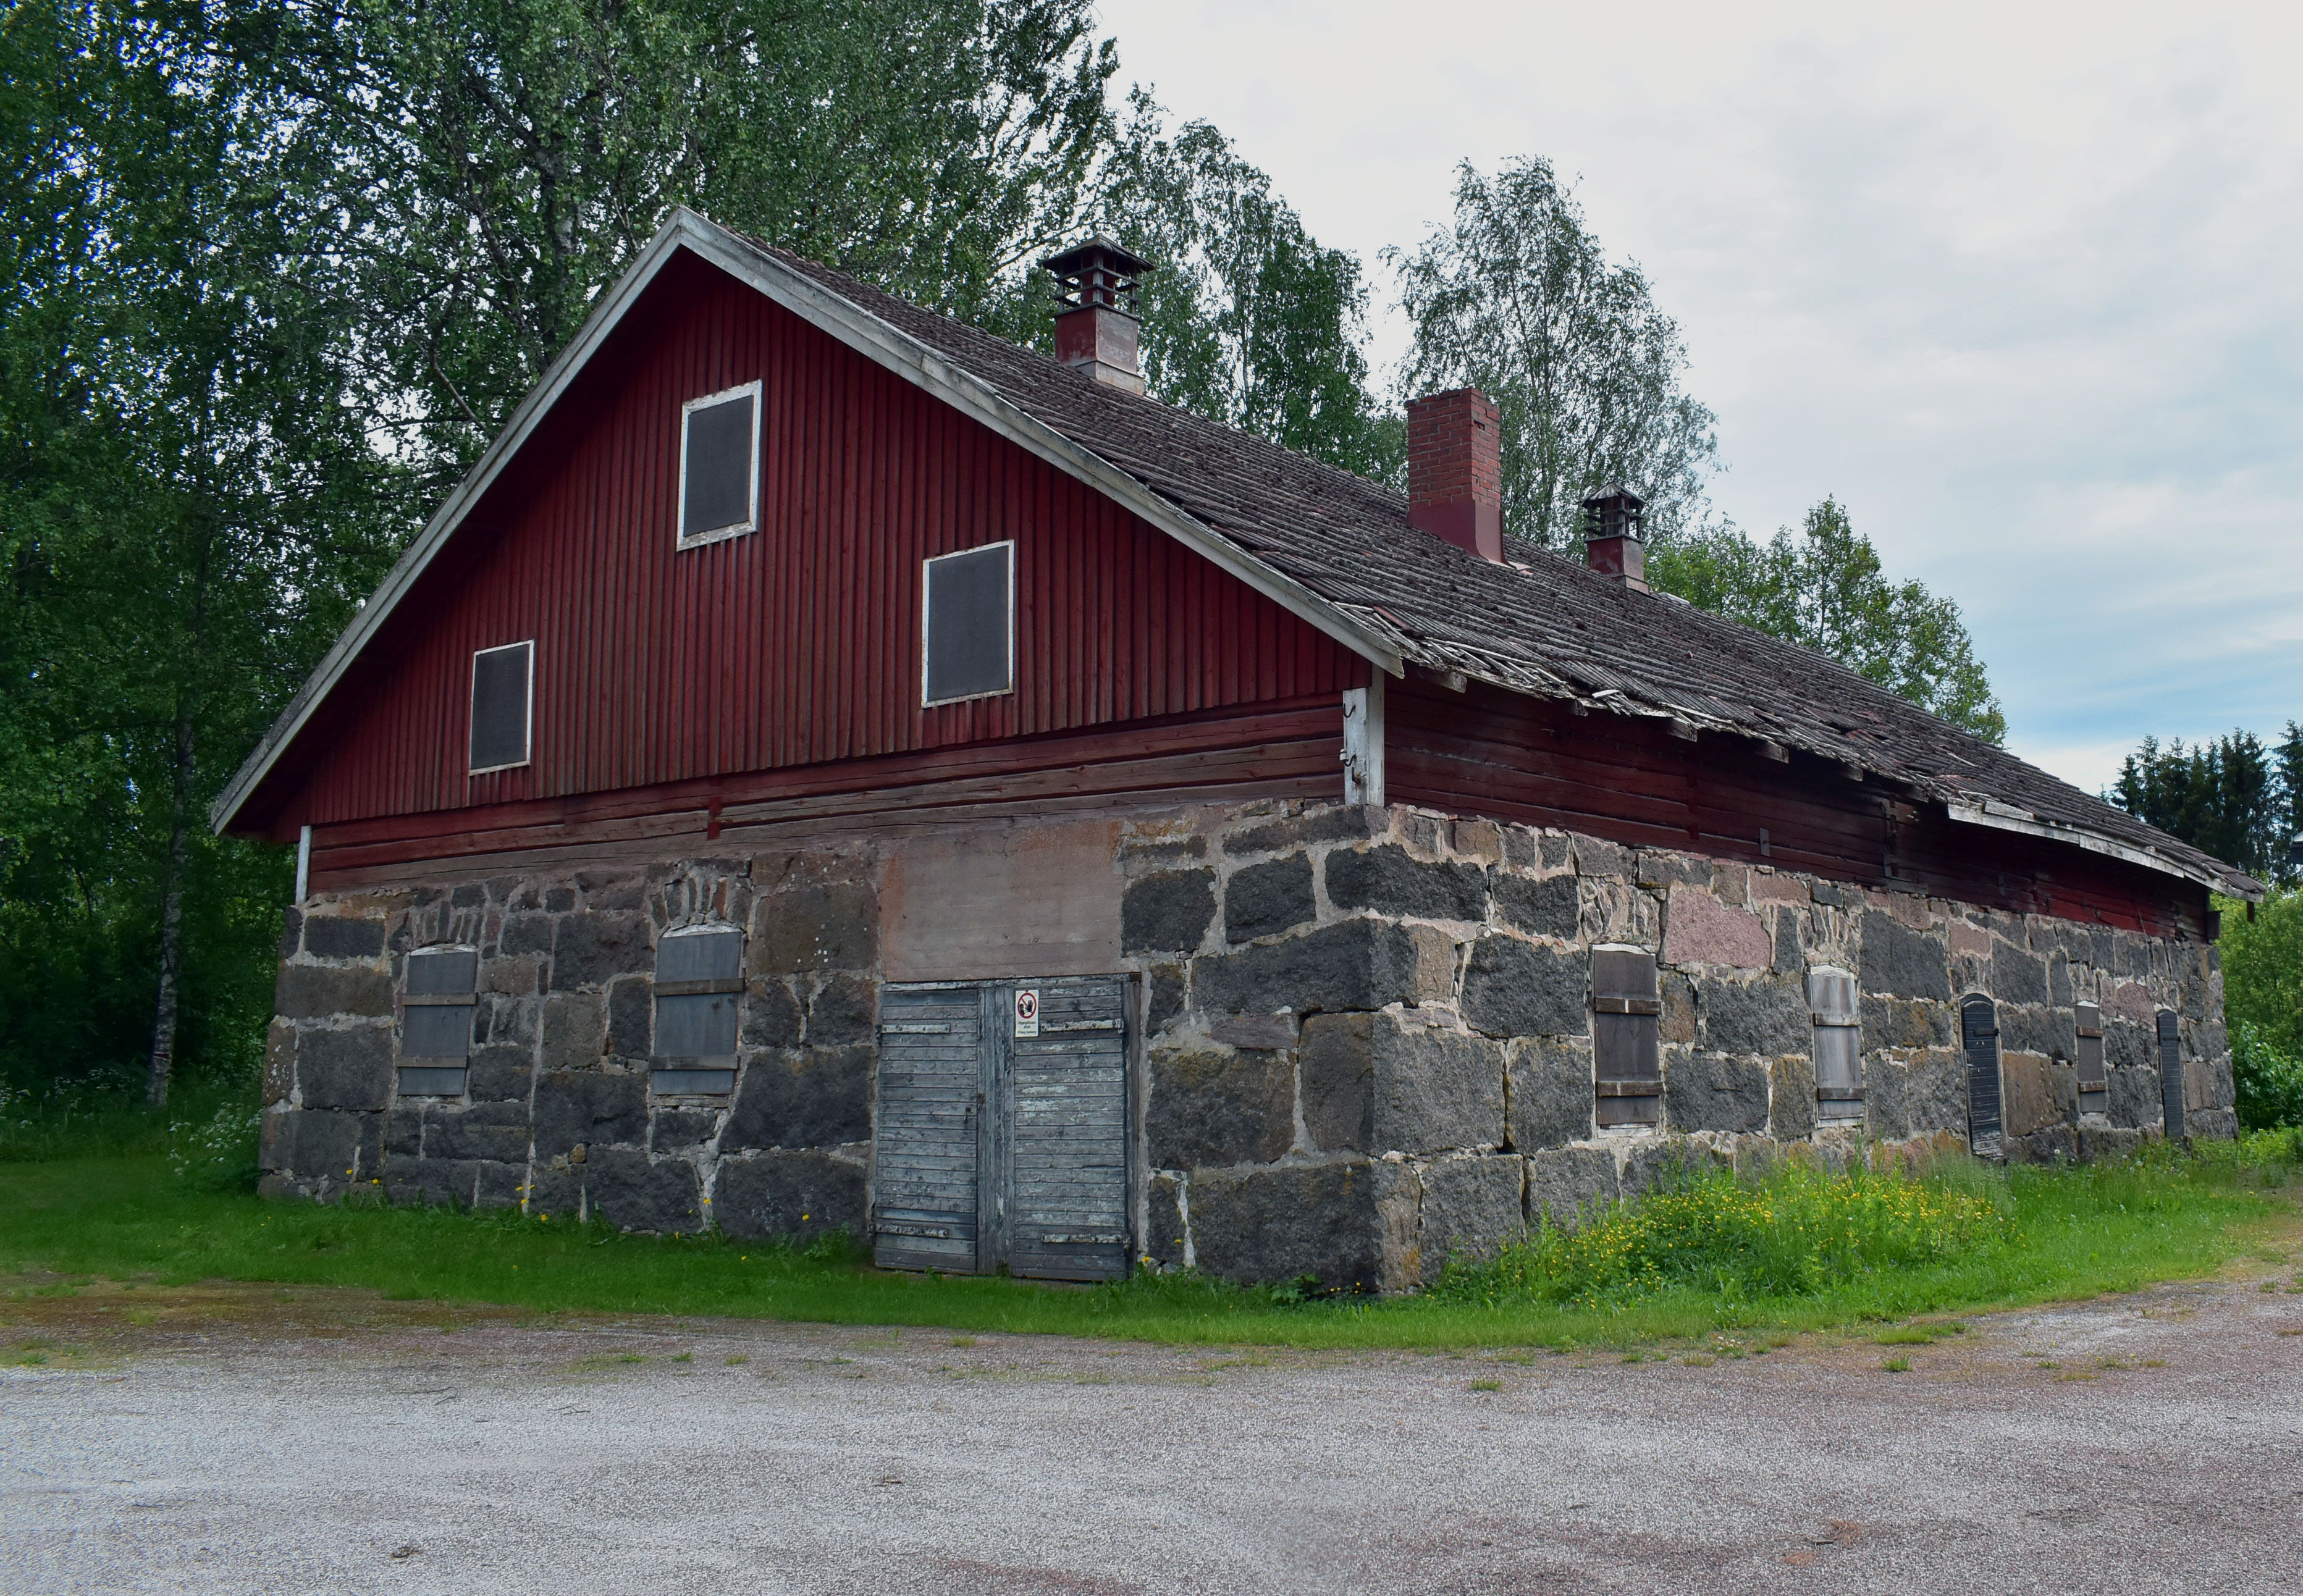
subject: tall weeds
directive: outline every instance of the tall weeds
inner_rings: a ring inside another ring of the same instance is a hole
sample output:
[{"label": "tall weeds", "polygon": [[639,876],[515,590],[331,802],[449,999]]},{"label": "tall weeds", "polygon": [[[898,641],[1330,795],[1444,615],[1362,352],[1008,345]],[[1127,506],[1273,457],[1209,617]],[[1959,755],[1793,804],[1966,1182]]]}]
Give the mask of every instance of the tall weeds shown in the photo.
[{"label": "tall weeds", "polygon": [[1684,1285],[1740,1299],[1808,1295],[1854,1274],[1920,1265],[2017,1238],[2016,1215],[2004,1182],[1961,1179],[1948,1172],[1914,1178],[1894,1172],[1833,1172],[1787,1163],[1757,1181],[1740,1180],[1726,1170],[1680,1171],[1641,1200],[1598,1208],[1573,1229],[1548,1222],[1486,1261],[1452,1256],[1432,1296],[1493,1306],[1532,1303],[1587,1307],[1631,1301]]}]

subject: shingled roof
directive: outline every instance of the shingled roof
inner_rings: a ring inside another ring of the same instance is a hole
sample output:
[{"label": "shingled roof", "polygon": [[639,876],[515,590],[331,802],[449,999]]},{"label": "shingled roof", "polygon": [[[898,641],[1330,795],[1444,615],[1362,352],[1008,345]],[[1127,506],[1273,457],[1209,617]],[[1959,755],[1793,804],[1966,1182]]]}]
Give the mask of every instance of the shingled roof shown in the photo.
[{"label": "shingled roof", "polygon": [[1769,637],[1666,596],[1635,592],[1573,561],[1542,554],[1509,565],[1489,561],[1411,526],[1402,494],[1219,423],[1100,382],[1042,354],[905,301],[845,274],[683,211],[676,212],[407,553],[215,803],[214,823],[226,827],[342,673],[675,248],[692,248],[890,365],[1007,430],[1107,491],[1124,490],[1165,526],[1371,658],[1461,674],[1516,693],[1627,716],[1666,718],[1695,734],[1735,735],[1824,757],[1892,783],[1969,822],[2055,838],[2253,900],[2264,888],[2246,875],[1888,693],[1817,652]]},{"label": "shingled roof", "polygon": [[1518,564],[1495,564],[1411,526],[1403,494],[1238,430],[1098,382],[1038,352],[915,306],[821,265],[749,239],[746,242],[923,343],[1051,429],[1119,468],[1258,561],[1300,583],[1391,641],[1404,659],[1529,694],[1625,715],[1665,717],[1700,732],[1741,734],[1859,768],[1979,823],[2120,844],[2229,895],[2259,897],[2264,888],[2247,875],[1893,694],[1826,657],[1664,595],[1638,592],[1571,559],[1538,552]]}]

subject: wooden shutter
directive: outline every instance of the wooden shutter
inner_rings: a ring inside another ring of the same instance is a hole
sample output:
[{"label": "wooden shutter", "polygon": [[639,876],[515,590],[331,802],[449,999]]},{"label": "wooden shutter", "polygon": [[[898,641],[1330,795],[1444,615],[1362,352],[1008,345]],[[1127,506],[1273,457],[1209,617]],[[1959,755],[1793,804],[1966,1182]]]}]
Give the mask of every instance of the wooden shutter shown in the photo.
[{"label": "wooden shutter", "polygon": [[2171,1139],[2181,1139],[2185,1135],[2184,1070],[2177,1018],[2172,1011],[2159,1010],[2155,1017],[2162,1091],[2164,1134]]},{"label": "wooden shutter", "polygon": [[[1126,1025],[1126,981],[1117,977],[1019,982],[1006,988],[1009,1048],[1004,1129],[1008,1149],[1003,1252],[1013,1273],[1033,1277],[1076,1280],[1118,1280],[1127,1273]],[[1017,1022],[1028,1006],[1031,1022]]]},{"label": "wooden shutter", "polygon": [[1824,966],[1809,973],[1808,992],[1813,1026],[1812,1054],[1819,1118],[1826,1120],[1861,1120],[1864,1112],[1860,1054],[1860,1029],[1855,975],[1844,970]]},{"label": "wooden shutter", "polygon": [[733,1091],[742,979],[743,933],[736,927],[710,927],[667,933],[659,942],[654,986],[655,1020],[651,1086],[658,1093],[716,1095]]},{"label": "wooden shutter", "polygon": [[2076,1005],[2076,1052],[2075,1071],[2080,1113],[2107,1113],[2109,1098],[2101,1008],[2094,1003],[2080,1003]]},{"label": "wooden shutter", "polygon": [[753,530],[756,521],[759,384],[755,383],[688,403],[684,410],[679,542],[685,543]]},{"label": "wooden shutter", "polygon": [[400,1056],[397,1067],[398,1092],[413,1096],[460,1096],[466,1091],[468,1065],[476,1015],[477,950],[464,948],[418,949],[408,956],[404,975]]},{"label": "wooden shutter", "polygon": [[1014,543],[1003,542],[926,560],[924,601],[924,703],[929,705],[1009,692],[1013,685],[1012,576]]},{"label": "wooden shutter", "polygon": [[1961,1000],[1961,1012],[1968,1085],[1970,1149],[1978,1156],[1996,1158],[2004,1155],[2004,1121],[2002,1108],[1999,1043],[1995,1002],[1982,994],[1970,994]]},{"label": "wooden shutter", "polygon": [[474,775],[523,765],[529,760],[533,642],[525,642],[477,651],[473,658],[468,770]]},{"label": "wooden shutter", "polygon": [[1591,970],[1598,1125],[1655,1125],[1660,1121],[1659,997],[1654,953],[1632,946],[1604,945],[1593,950]]},{"label": "wooden shutter", "polygon": [[979,1257],[979,1142],[983,1100],[984,1045],[989,1037],[992,990],[970,984],[887,985],[882,990],[873,1122],[873,1216],[875,1262],[883,1267],[972,1273],[986,1265]]}]

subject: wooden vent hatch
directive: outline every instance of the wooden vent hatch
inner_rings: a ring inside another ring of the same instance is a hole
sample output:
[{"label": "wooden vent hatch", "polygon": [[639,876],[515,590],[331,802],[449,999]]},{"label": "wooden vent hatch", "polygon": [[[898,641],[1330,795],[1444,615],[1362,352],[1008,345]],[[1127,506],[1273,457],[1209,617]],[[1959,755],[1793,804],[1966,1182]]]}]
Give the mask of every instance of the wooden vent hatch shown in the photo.
[{"label": "wooden vent hatch", "polygon": [[2164,1133],[2171,1141],[2185,1138],[2184,1070],[2177,1016],[2172,1011],[2158,1010],[2155,1016]]},{"label": "wooden vent hatch", "polygon": [[1843,970],[1822,966],[1809,973],[1808,992],[1813,1026],[1812,1052],[1818,1118],[1826,1121],[1861,1120],[1864,1112],[1860,1056],[1860,1029],[1855,975]]},{"label": "wooden vent hatch", "polygon": [[2000,1049],[1995,1004],[1987,995],[1970,994],[1961,1001],[1961,1017],[1967,1079],[1970,1150],[1978,1156],[1995,1159],[2004,1156],[2004,1121],[2000,1066]]},{"label": "wooden vent hatch", "polygon": [[1591,969],[1597,1121],[1599,1126],[1659,1124],[1662,1090],[1659,1052],[1659,998],[1656,957],[1650,951],[1623,945],[1602,945],[1593,950]]},{"label": "wooden vent hatch", "polygon": [[442,946],[412,952],[406,961],[397,1081],[399,1093],[412,1096],[460,1096],[465,1092],[476,1007],[477,949]]},{"label": "wooden vent hatch", "polygon": [[2102,1013],[2099,1004],[2083,1002],[2076,1004],[2076,1057],[2075,1069],[2079,1113],[2108,1114],[2109,1096]]}]

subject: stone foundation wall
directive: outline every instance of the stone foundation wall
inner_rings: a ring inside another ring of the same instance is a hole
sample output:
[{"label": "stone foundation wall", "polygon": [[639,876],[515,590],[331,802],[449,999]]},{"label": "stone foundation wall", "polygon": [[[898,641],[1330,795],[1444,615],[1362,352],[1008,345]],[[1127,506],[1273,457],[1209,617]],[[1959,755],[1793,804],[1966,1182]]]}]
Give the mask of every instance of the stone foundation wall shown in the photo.
[{"label": "stone foundation wall", "polygon": [[[395,1201],[450,1202],[605,1219],[629,1229],[810,1238],[837,1228],[864,1232],[878,977],[874,856],[835,848],[608,871],[589,869],[316,897],[289,916],[268,1052],[261,1158],[266,1191],[332,1200],[364,1189]],[[654,942],[664,931],[709,920],[747,927],[738,1088],[727,1097],[664,1096],[649,1091]],[[464,1099],[396,1097],[393,1005],[409,950],[443,943],[480,950],[476,1036]]]},{"label": "stone foundation wall", "polygon": [[[1154,1260],[1250,1280],[1313,1273],[1327,1281],[1402,1289],[1430,1281],[1452,1248],[1488,1249],[1547,1213],[1567,1222],[1593,1200],[1639,1194],[1668,1160],[1700,1156],[1749,1167],[1805,1143],[1828,1162],[1864,1156],[1870,1143],[1966,1145],[1968,1095],[1956,1000],[1978,990],[1998,1000],[2009,1157],[2051,1162],[2128,1149],[2162,1121],[2154,1010],[2179,1012],[2191,1133],[2227,1137],[2237,1130],[2215,949],[1600,841],[1406,810],[1331,810],[1136,826],[1124,844],[1126,949],[1148,978],[1145,1250]],[[1599,943],[1633,944],[1659,953],[1664,1097],[1656,1129],[1595,1128],[1589,951]],[[1818,1124],[1805,974],[1818,964],[1856,972],[1861,996],[1864,1119]],[[2108,1115],[2078,1114],[2075,1002],[2102,1004],[2111,1088]]]},{"label": "stone foundation wall", "polygon": [[[2192,1133],[2236,1130],[2214,949],[1419,811],[1261,804],[868,836],[719,859],[528,874],[316,896],[290,916],[266,1061],[266,1189],[333,1201],[350,1192],[604,1218],[631,1229],[803,1236],[866,1226],[877,988],[884,979],[1135,971],[1142,983],[1136,1079],[1138,1234],[1151,1260],[1253,1280],[1316,1274],[1328,1283],[1404,1289],[1430,1279],[1451,1247],[1487,1248],[1537,1217],[1643,1189],[1666,1159],[1695,1155],[1750,1164],[1800,1142],[1836,1161],[1882,1142],[1964,1141],[1967,1096],[1955,1002],[1976,989],[1999,999],[2010,1156],[2051,1160],[2130,1147],[2161,1120],[2153,1011],[2180,1013]],[[648,1089],[654,945],[663,932],[707,920],[747,928],[736,1091],[727,1097],[665,1097]],[[1589,951],[1599,942],[1634,943],[1660,955],[1664,1122],[1653,1130],[1594,1129]],[[393,1042],[401,969],[410,948],[452,943],[479,949],[477,1026],[463,1099],[397,1099]],[[1860,975],[1866,1118],[1818,1128],[1804,973],[1818,963]],[[2073,1004],[2102,1004],[2112,1084],[2108,1116],[2077,1116]],[[986,905],[1014,899],[1016,925],[989,924]],[[974,937],[983,968],[924,967],[966,954]]]}]

